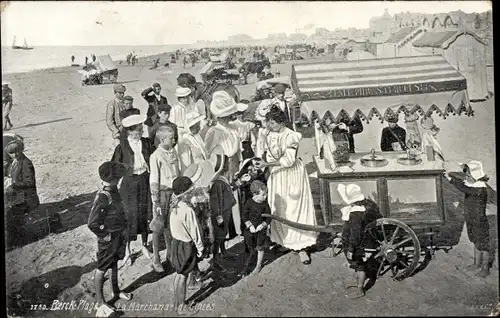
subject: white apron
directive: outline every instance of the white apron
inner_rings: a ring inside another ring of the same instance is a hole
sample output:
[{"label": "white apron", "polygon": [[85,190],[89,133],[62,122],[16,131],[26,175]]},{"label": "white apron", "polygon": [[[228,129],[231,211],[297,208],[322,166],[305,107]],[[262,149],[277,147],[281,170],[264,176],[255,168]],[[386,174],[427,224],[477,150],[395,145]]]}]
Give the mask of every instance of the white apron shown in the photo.
[{"label": "white apron", "polygon": [[[270,175],[268,181],[268,200],[272,214],[294,222],[310,225],[317,225],[312,193],[310,187],[309,178],[304,165],[301,160],[297,159],[297,155],[298,145],[301,138],[301,134],[286,128],[281,133],[270,132],[266,139],[267,161],[270,162],[280,161],[280,166],[270,167]],[[273,220],[270,227],[270,236],[272,241],[287,248],[298,251],[316,244],[317,236],[316,232],[295,229]]]}]

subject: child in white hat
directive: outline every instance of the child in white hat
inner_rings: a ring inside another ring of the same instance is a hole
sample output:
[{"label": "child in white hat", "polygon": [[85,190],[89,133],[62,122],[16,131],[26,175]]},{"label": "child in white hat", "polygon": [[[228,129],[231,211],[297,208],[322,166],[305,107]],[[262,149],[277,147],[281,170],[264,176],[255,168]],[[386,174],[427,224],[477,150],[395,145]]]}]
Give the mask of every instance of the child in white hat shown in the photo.
[{"label": "child in white hat", "polygon": [[489,179],[484,172],[482,163],[479,161],[472,161],[461,165],[466,177],[463,180],[454,174],[445,173],[445,177],[459,190],[465,194],[464,203],[464,215],[469,239],[474,245],[474,263],[468,267],[471,270],[481,269],[476,275],[483,278],[490,274],[490,252],[489,223],[486,214],[486,206],[488,199],[487,182]]},{"label": "child in white hat", "polygon": [[371,257],[364,261],[365,253],[364,249],[365,245],[372,246],[370,239],[373,240],[369,235],[365,235],[366,226],[374,221],[382,217],[377,204],[363,195],[359,186],[355,184],[343,185],[345,184],[338,184],[338,191],[342,199],[348,205],[341,209],[342,215],[342,220],[345,221],[342,231],[342,243],[344,252],[350,265],[357,273],[357,286],[349,286],[346,288],[357,287],[356,292],[346,296],[349,298],[359,298],[364,296],[364,284],[368,275],[376,277],[379,266],[378,261]]}]

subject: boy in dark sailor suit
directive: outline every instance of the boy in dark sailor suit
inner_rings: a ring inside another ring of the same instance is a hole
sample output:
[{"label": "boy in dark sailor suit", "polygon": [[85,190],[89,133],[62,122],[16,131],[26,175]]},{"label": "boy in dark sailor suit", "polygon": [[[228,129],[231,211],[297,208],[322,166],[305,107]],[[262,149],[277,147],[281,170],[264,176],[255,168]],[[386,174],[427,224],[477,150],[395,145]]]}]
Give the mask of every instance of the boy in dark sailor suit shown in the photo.
[{"label": "boy in dark sailor suit", "polygon": [[126,300],[130,300],[133,295],[120,291],[118,284],[118,261],[125,256],[126,237],[125,233],[127,222],[121,198],[117,186],[118,182],[125,174],[125,167],[121,164],[117,162],[105,162],[99,168],[99,174],[102,181],[103,187],[97,194],[91,209],[88,221],[88,227],[97,237],[97,243],[98,247],[97,256],[97,268],[94,281],[97,301],[99,304],[98,313],[103,313],[107,315],[113,313],[116,309],[105,302],[103,294],[104,275],[108,269],[111,269],[111,285],[114,298],[118,298]]}]

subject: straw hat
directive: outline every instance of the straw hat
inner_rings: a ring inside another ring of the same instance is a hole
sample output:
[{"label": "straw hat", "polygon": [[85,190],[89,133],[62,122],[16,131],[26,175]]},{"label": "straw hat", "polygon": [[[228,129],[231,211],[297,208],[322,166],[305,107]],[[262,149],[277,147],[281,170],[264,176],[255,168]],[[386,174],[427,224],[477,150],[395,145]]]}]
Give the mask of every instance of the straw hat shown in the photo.
[{"label": "straw hat", "polygon": [[476,180],[480,179],[486,175],[484,172],[482,163],[480,161],[476,161],[472,160],[467,163],[459,163],[462,169],[463,169],[467,166],[469,169],[471,176]]},{"label": "straw hat", "polygon": [[175,195],[179,196],[187,192],[193,188],[193,183],[189,177],[183,176],[182,176],[175,178],[172,184],[173,191]]},{"label": "straw hat", "polygon": [[212,169],[211,170],[213,174],[213,179],[215,179],[221,171],[223,169],[225,162],[225,155],[222,146],[218,145],[209,153],[208,160],[211,164]]},{"label": "straw hat", "polygon": [[119,93],[124,93],[126,91],[126,87],[124,85],[120,84],[115,84],[113,87],[114,92]]},{"label": "straw hat", "polygon": [[190,95],[192,90],[186,87],[177,87],[176,91],[175,93],[176,97],[185,97]]},{"label": "straw hat", "polygon": [[11,85],[11,83],[7,81],[2,80],[2,86],[7,86]]},{"label": "straw hat", "polygon": [[200,114],[196,112],[191,112],[186,115],[186,124],[187,128],[189,128],[205,119],[205,116]]},{"label": "straw hat", "polygon": [[208,187],[210,183],[213,179],[214,174],[214,170],[212,164],[209,160],[205,160],[197,164],[192,164],[186,168],[182,175],[190,178],[195,185],[203,188]]},{"label": "straw hat", "polygon": [[242,112],[248,109],[248,105],[241,103],[237,103],[227,92],[223,91],[218,91],[213,94],[213,99],[210,105],[210,110],[214,116],[221,118],[226,117],[238,112]]},{"label": "straw hat", "polygon": [[131,115],[123,119],[121,123],[123,127],[127,128],[130,127],[141,124],[145,122],[147,118],[145,115],[141,115],[133,114],[135,115]]},{"label": "straw hat", "polygon": [[361,190],[359,186],[355,184],[343,185],[345,184],[339,184],[337,189],[341,197],[345,203],[350,204],[354,203],[355,202],[360,201],[365,199],[364,195],[361,192]]}]

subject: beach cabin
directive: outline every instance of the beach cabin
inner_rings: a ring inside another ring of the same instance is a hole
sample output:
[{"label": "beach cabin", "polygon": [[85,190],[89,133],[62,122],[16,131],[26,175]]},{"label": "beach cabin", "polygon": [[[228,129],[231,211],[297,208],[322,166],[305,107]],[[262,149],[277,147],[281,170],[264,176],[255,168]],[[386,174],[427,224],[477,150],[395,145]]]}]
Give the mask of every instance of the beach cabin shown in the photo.
[{"label": "beach cabin", "polygon": [[413,48],[412,43],[424,35],[428,31],[424,28],[412,27],[404,27],[397,32],[391,35],[381,46],[379,51],[380,55],[376,55],[380,58],[387,58],[408,56],[421,55],[417,53],[413,52]]},{"label": "beach cabin", "polygon": [[482,39],[474,33],[469,31],[441,31],[439,32],[428,32],[413,43],[415,50],[422,54],[429,55],[441,55],[467,79],[468,92],[471,101],[477,101],[486,99],[489,95],[487,78],[486,55],[486,45]]}]

